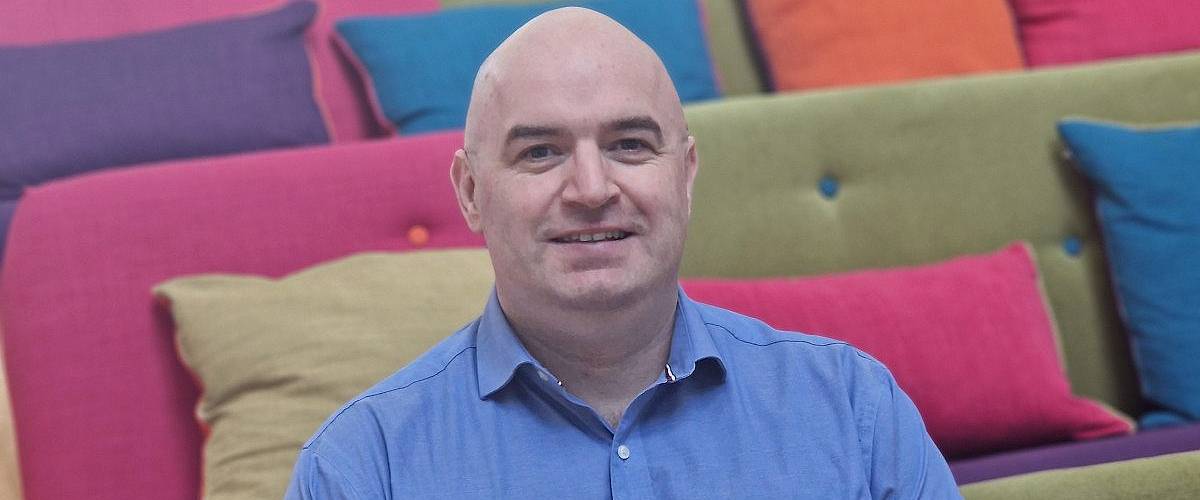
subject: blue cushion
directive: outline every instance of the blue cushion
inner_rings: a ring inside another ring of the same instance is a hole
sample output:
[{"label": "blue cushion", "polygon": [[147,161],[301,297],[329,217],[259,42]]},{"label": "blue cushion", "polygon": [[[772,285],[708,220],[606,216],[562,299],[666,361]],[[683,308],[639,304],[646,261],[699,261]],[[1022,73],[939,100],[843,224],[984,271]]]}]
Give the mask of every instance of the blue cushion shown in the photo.
[{"label": "blue cushion", "polygon": [[303,37],[318,8],[311,1],[297,1],[264,13],[196,24],[171,29],[96,40],[28,46],[0,46],[0,203],[0,249],[17,199],[26,187],[64,177],[121,165],[329,142],[325,126],[313,95],[313,81]]},{"label": "blue cushion", "polygon": [[[337,31],[367,74],[384,117],[402,133],[414,133],[463,127],[471,89],[476,71],[489,53],[521,25],[545,11],[567,4],[557,3],[533,5],[498,5],[451,9],[424,15],[355,18],[338,22]],[[627,27],[655,50],[663,61],[682,101],[687,102],[717,98],[719,93],[702,26],[697,0],[594,0],[569,3],[604,13]]]},{"label": "blue cushion", "polygon": [[1200,420],[1200,125],[1140,128],[1078,120],[1064,120],[1058,128],[1083,173],[1095,184],[1097,209],[1123,320],[1130,332],[1143,393],[1152,408],[1140,419],[1143,429]]}]

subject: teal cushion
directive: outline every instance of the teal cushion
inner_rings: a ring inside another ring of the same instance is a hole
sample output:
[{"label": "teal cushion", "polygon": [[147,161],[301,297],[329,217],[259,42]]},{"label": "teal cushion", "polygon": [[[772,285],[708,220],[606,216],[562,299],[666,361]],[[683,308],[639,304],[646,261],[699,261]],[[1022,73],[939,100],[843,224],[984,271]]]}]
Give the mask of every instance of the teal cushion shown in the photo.
[{"label": "teal cushion", "polygon": [[1078,120],[1064,120],[1058,128],[1080,168],[1096,187],[1096,208],[1105,240],[1121,314],[1132,337],[1134,354],[1144,395],[1152,407],[1140,420],[1143,428],[1200,420],[1200,344],[1200,125],[1140,128]]},{"label": "teal cushion", "polygon": [[[533,5],[496,5],[451,9],[424,15],[353,18],[337,23],[337,31],[365,71],[364,79],[371,83],[378,108],[389,123],[403,133],[411,133],[460,128],[464,125],[467,106],[475,73],[488,54],[518,27],[545,11],[568,4],[557,3]],[[720,97],[701,22],[701,15],[696,0],[594,0],[569,3],[605,13],[635,33],[659,54],[684,103]]]}]

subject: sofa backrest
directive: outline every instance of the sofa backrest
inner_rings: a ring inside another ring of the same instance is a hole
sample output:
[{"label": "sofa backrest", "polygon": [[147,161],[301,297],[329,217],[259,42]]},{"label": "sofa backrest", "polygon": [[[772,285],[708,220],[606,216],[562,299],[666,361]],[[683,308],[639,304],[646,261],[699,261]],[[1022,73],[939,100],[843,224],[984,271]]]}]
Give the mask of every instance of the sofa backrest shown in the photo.
[{"label": "sofa backrest", "polygon": [[0,310],[4,310],[3,343],[26,498],[194,499],[200,490],[202,432],[194,415],[198,389],[176,355],[172,325],[163,308],[156,308],[151,289],[155,284],[182,275],[219,272],[280,276],[317,263],[361,251],[480,246],[483,239],[466,229],[449,182],[449,160],[463,142],[458,132],[408,138],[194,160],[107,171],[30,188],[15,213],[0,286]]},{"label": "sofa backrest", "polygon": [[700,166],[694,194],[695,205],[683,267],[684,275],[735,277],[806,275],[862,268],[927,263],[960,254],[992,251],[1018,238],[1033,243],[1053,312],[1057,320],[1066,367],[1076,393],[1099,399],[1136,416],[1140,402],[1129,352],[1111,295],[1104,254],[1085,184],[1061,154],[1054,123],[1063,116],[1084,115],[1120,121],[1153,122],[1195,119],[1200,107],[1200,52],[1180,55],[1036,72],[992,75],[903,85],[769,97],[750,97],[694,106],[687,111],[689,125],[698,142]]}]

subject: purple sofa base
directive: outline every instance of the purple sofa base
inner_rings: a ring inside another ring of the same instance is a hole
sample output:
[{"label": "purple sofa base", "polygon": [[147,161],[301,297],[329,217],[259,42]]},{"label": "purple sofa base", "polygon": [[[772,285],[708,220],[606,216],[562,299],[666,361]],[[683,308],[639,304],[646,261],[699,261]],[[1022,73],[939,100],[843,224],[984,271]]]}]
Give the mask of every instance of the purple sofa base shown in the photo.
[{"label": "purple sofa base", "polygon": [[1200,423],[1185,426],[1140,432],[1128,436],[1054,445],[956,461],[950,464],[953,473],[959,485],[1038,471],[1091,465],[1196,450],[1200,450]]}]

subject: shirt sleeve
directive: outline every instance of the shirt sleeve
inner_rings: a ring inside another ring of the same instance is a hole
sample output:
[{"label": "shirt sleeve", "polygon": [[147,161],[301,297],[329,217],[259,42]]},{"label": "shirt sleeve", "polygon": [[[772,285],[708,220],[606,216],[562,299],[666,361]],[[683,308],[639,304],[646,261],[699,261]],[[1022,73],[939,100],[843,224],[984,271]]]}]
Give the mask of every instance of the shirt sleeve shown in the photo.
[{"label": "shirt sleeve", "polygon": [[901,389],[890,374],[884,368],[886,383],[881,390],[875,410],[874,424],[872,428],[870,463],[871,467],[870,481],[872,498],[879,499],[961,499],[957,485],[944,458],[929,436],[919,413],[912,401]]},{"label": "shirt sleeve", "polygon": [[309,448],[305,448],[300,453],[284,498],[288,500],[339,500],[364,499],[368,498],[355,491],[353,484],[335,468]]}]

